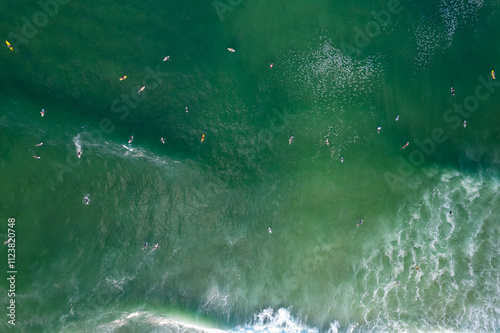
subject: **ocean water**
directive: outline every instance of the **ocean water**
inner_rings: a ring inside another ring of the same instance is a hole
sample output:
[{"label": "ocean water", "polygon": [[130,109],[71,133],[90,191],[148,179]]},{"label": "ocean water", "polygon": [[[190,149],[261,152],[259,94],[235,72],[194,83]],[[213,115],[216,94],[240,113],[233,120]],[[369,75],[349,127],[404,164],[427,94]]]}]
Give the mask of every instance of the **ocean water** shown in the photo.
[{"label": "ocean water", "polygon": [[0,105],[0,236],[8,240],[8,218],[15,218],[16,290],[15,326],[9,323],[8,245],[2,245],[0,299],[4,311],[0,325],[2,332],[425,332],[500,332],[500,116],[500,81],[492,79],[491,70],[500,70],[500,0],[383,1],[300,1],[296,0],[144,1],[22,1],[1,3],[0,31],[15,49],[1,48]]}]

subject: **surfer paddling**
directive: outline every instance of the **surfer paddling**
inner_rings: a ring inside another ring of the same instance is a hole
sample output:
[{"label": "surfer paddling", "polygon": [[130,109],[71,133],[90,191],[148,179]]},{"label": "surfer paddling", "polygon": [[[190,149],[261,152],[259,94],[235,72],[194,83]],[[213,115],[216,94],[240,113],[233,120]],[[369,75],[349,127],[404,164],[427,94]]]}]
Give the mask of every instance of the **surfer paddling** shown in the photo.
[{"label": "surfer paddling", "polygon": [[402,149],[406,149],[409,145],[409,142],[405,143],[402,147]]},{"label": "surfer paddling", "polygon": [[294,138],[294,136],[291,136],[289,139],[289,145],[291,145]]},{"label": "surfer paddling", "polygon": [[170,56],[165,56],[167,57],[164,57],[163,61],[165,61],[169,60]]},{"label": "surfer paddling", "polygon": [[463,124],[464,128],[466,128],[467,124],[468,124],[466,120],[465,119]]},{"label": "surfer paddling", "polygon": [[492,70],[491,73],[492,79],[496,79],[494,70]]},{"label": "surfer paddling", "polygon": [[379,134],[381,130],[381,126],[377,127],[377,133]]},{"label": "surfer paddling", "polygon": [[455,91],[453,87],[451,87],[451,92],[454,97],[455,95]]},{"label": "surfer paddling", "polygon": [[89,200],[90,201],[88,196],[85,196],[84,198],[84,202],[87,206],[89,204]]},{"label": "surfer paddling", "polygon": [[45,113],[44,109],[42,109],[41,113],[40,111],[41,117],[44,117]]},{"label": "surfer paddling", "polygon": [[147,241],[143,247],[143,251],[144,250],[148,247],[148,243]]},{"label": "surfer paddling", "polygon": [[361,220],[357,223],[357,227],[359,227],[363,222],[363,220]]},{"label": "surfer paddling", "polygon": [[12,240],[12,238],[9,238],[8,240],[3,243],[6,244],[7,244],[11,242]]},{"label": "surfer paddling", "polygon": [[77,154],[78,158],[81,158],[82,153],[80,152],[82,151],[78,151]]},{"label": "surfer paddling", "polygon": [[399,115],[397,115],[395,119],[396,123],[399,119]]},{"label": "surfer paddling", "polygon": [[138,94],[139,94],[145,90],[145,86],[144,86],[140,88],[138,92]]},{"label": "surfer paddling", "polygon": [[228,48],[228,52],[229,51],[233,53],[236,51],[232,48]]},{"label": "surfer paddling", "polygon": [[342,164],[344,162],[344,158],[342,156],[340,160],[341,162]]},{"label": "surfer paddling", "polygon": [[272,69],[273,67],[273,63],[270,63],[270,64],[269,68]]},{"label": "surfer paddling", "polygon": [[43,142],[39,142],[41,143],[36,144],[36,146],[42,146],[43,144]]},{"label": "surfer paddling", "polygon": [[202,134],[201,141],[201,143],[203,143],[205,139],[205,134]]},{"label": "surfer paddling", "polygon": [[272,230],[270,226],[268,229],[268,231],[271,235],[272,234]]},{"label": "surfer paddling", "polygon": [[154,246],[153,250],[157,249],[159,246],[159,245],[157,242]]},{"label": "surfer paddling", "polygon": [[34,155],[35,160],[36,159],[40,159],[40,156]]},{"label": "surfer paddling", "polygon": [[187,115],[189,111],[187,106],[186,105],[185,110],[185,111]]},{"label": "surfer paddling", "polygon": [[163,137],[160,139],[163,144],[165,144],[165,139]]},{"label": "surfer paddling", "polygon": [[126,79],[128,77],[126,75],[119,78],[121,79],[118,80],[122,81]]},{"label": "surfer paddling", "polygon": [[128,141],[129,144],[131,144],[134,138],[133,134]]}]

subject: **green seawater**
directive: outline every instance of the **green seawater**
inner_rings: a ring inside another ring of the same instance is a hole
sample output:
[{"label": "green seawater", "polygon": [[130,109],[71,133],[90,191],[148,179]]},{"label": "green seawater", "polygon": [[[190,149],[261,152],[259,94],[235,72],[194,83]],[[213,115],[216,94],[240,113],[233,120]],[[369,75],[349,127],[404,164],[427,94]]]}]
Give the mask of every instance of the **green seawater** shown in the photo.
[{"label": "green seawater", "polygon": [[[500,81],[491,79],[491,70],[500,70],[500,4],[499,0],[387,1],[222,0],[218,1],[21,1],[0,3],[0,32],[15,48],[0,47],[0,238],[9,240],[8,219],[15,218],[15,244],[1,246],[0,332],[500,332],[500,199],[499,195]],[[8,254],[15,250],[15,296],[10,296]],[[15,327],[8,316],[10,300],[15,300]]]}]

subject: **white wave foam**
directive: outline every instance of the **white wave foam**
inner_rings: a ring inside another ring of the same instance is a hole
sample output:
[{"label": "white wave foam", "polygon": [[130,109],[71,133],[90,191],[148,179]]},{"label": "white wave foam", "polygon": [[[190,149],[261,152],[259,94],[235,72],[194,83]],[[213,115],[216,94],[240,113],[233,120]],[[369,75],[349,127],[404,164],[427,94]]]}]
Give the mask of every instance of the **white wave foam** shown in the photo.
[{"label": "white wave foam", "polygon": [[76,150],[77,155],[79,151],[80,152],[83,153],[82,148],[80,137],[80,134],[76,135],[73,139],[73,141],[75,145],[76,149]]}]

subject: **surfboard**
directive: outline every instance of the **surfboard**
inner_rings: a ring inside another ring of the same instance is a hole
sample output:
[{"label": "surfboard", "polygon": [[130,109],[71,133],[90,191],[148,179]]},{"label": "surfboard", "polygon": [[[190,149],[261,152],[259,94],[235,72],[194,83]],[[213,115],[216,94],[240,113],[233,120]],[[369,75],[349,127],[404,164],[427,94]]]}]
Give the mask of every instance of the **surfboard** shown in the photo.
[{"label": "surfboard", "polygon": [[495,77],[495,73],[493,69],[491,72],[491,74],[493,79],[497,79]]},{"label": "surfboard", "polygon": [[6,44],[11,51],[13,51],[13,47],[11,45],[8,41],[4,41],[6,42]]}]

